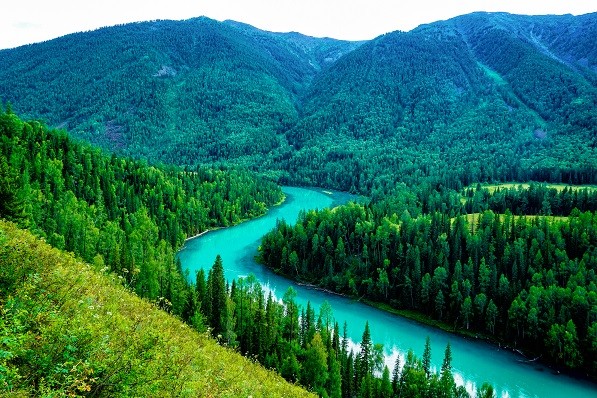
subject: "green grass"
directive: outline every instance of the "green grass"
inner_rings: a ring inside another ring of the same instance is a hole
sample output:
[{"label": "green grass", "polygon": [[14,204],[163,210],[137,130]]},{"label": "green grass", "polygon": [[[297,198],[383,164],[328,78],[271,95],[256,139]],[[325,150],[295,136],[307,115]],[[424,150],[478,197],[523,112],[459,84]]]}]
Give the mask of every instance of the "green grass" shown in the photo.
[{"label": "green grass", "polygon": [[26,231],[21,230],[0,220],[0,397],[39,396],[171,397],[292,397],[311,396],[307,391],[288,383],[279,376],[231,350],[221,346],[205,334],[198,333],[182,322],[132,293],[114,276],[75,259],[73,255],[55,249]]},{"label": "green grass", "polygon": [[[510,182],[512,183],[486,184],[482,184],[481,187],[483,189],[487,189],[490,193],[494,193],[497,189],[529,189],[531,183]],[[585,189],[593,190],[597,189],[597,186],[593,185],[578,185],[556,184],[545,184],[546,188],[555,189],[559,192],[563,191],[566,187],[570,190],[577,191]]]}]

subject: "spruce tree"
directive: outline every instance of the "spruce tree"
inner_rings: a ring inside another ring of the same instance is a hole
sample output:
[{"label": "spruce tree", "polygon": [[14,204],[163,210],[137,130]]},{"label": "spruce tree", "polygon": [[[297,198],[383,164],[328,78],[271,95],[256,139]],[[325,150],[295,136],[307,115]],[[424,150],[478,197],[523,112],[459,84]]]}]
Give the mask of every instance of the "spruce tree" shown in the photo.
[{"label": "spruce tree", "polygon": [[422,362],[423,368],[428,378],[430,376],[431,358],[431,354],[430,337],[428,336],[426,337],[425,348],[423,353]]},{"label": "spruce tree", "polygon": [[213,329],[214,336],[220,334],[225,331],[227,311],[227,293],[222,260],[220,255],[218,254],[213,265],[210,273],[208,282],[211,292],[211,313],[209,317],[210,324]]}]

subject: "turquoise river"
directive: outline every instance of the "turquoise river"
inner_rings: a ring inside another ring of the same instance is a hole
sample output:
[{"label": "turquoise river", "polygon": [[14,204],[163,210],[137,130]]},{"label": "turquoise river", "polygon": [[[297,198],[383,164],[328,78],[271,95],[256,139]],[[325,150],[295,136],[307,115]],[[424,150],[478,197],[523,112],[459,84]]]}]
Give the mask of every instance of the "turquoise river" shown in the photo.
[{"label": "turquoise river", "polygon": [[184,270],[188,269],[191,276],[200,268],[207,270],[211,267],[217,254],[222,256],[227,281],[253,273],[265,288],[272,290],[277,297],[281,297],[289,285],[296,289],[298,303],[305,306],[308,300],[317,308],[326,300],[331,304],[336,321],[341,325],[346,321],[348,325],[348,336],[355,342],[360,341],[365,323],[369,321],[373,341],[384,345],[390,370],[397,354],[402,356],[411,348],[418,356],[422,355],[426,336],[430,336],[432,347],[432,362],[436,368],[440,368],[445,346],[450,341],[452,349],[454,370],[459,384],[464,384],[469,391],[487,381],[492,383],[498,392],[498,397],[546,397],[597,398],[597,385],[583,380],[579,380],[563,375],[556,374],[550,369],[536,363],[530,363],[517,354],[483,342],[459,337],[385,312],[340,296],[301,286],[268,270],[254,261],[261,237],[274,227],[277,219],[283,219],[293,224],[301,210],[331,207],[347,201],[351,198],[348,194],[311,189],[285,187],[286,201],[281,205],[273,208],[264,216],[232,227],[209,232],[187,241],[179,255]]}]

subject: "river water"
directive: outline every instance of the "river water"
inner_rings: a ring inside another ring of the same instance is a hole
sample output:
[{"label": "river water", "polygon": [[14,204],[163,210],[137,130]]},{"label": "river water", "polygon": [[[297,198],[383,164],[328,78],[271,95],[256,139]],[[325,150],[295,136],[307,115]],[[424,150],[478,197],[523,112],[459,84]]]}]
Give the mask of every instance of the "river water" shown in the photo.
[{"label": "river water", "polygon": [[346,321],[348,325],[348,336],[355,342],[360,342],[366,321],[369,321],[373,343],[383,343],[386,352],[388,365],[392,365],[397,354],[402,356],[411,348],[417,356],[422,357],[426,336],[430,336],[432,349],[432,363],[438,370],[441,366],[445,346],[450,341],[453,358],[452,365],[459,384],[464,384],[470,392],[475,384],[479,387],[485,382],[489,382],[495,387],[499,397],[544,397],[597,398],[597,385],[586,381],[556,374],[550,369],[535,363],[530,363],[517,354],[486,343],[456,336],[385,312],[340,296],[301,286],[268,270],[254,261],[261,237],[274,227],[277,219],[283,219],[293,224],[301,210],[331,207],[349,201],[352,197],[345,193],[290,187],[283,187],[287,199],[282,205],[272,208],[266,215],[233,227],[208,232],[199,237],[188,240],[179,254],[183,269],[193,276],[198,269],[203,268],[207,272],[211,267],[217,254],[221,254],[225,272],[225,277],[228,281],[253,273],[264,287],[271,290],[277,297],[281,297],[290,285],[297,291],[297,302],[305,307],[308,300],[317,309],[325,299],[331,304],[335,320],[341,325]]}]

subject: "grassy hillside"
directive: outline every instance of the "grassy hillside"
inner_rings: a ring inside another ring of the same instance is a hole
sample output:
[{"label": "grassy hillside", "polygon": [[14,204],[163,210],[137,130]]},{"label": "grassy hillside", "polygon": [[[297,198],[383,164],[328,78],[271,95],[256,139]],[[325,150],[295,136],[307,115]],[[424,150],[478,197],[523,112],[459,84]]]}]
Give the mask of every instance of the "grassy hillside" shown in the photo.
[{"label": "grassy hillside", "polygon": [[221,346],[205,335],[197,333],[179,320],[132,293],[117,277],[77,260],[71,255],[52,248],[41,240],[7,222],[0,222],[0,395],[7,397],[42,396],[165,397],[175,396],[230,397],[248,396],[259,397],[291,397],[310,396],[307,392],[284,381],[280,376]]}]

